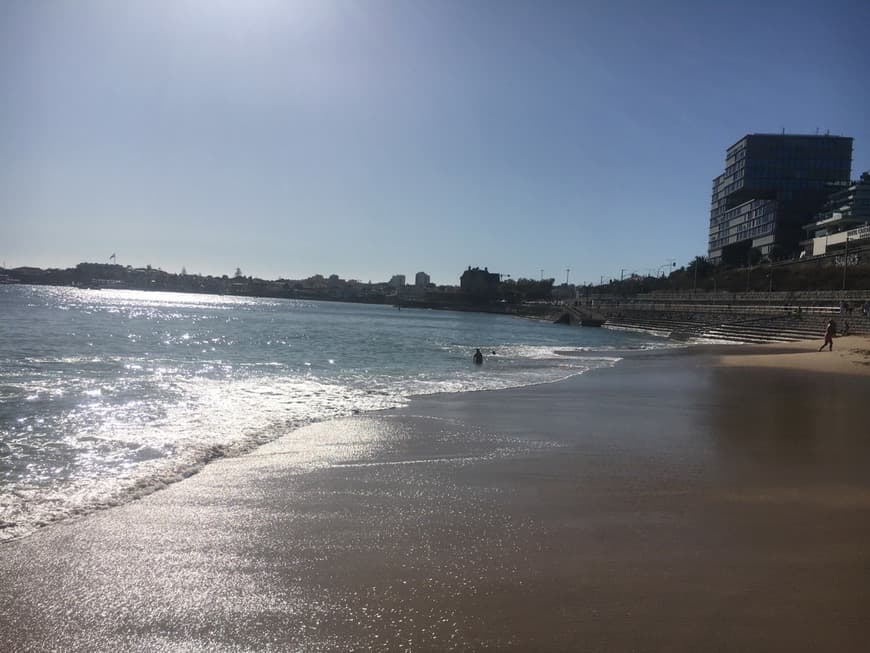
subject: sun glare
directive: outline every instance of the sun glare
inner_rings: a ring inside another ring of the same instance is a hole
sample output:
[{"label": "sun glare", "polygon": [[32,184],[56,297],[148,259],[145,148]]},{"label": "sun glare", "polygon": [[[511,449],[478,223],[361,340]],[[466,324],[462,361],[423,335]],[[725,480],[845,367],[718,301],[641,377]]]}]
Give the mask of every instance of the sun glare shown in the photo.
[{"label": "sun glare", "polygon": [[194,0],[196,14],[204,17],[209,15],[212,19],[219,20],[229,26],[235,26],[242,29],[256,29],[265,31],[273,29],[295,29],[305,31],[316,30],[329,23],[337,12],[336,4],[328,0],[247,0],[243,2],[236,0]]}]

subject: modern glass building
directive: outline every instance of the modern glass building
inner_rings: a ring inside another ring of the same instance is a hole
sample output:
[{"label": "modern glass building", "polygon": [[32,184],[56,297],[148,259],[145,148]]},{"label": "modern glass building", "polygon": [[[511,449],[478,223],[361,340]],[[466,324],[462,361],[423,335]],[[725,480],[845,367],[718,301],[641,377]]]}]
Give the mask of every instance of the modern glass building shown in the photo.
[{"label": "modern glass building", "polygon": [[797,255],[804,232],[803,228],[822,208],[831,193],[850,185],[853,138],[827,135],[749,134],[727,149],[724,172],[713,180],[708,251],[710,262],[737,265],[746,263],[752,249],[757,248],[763,256],[778,255]]},{"label": "modern glass building", "polygon": [[[859,180],[853,182],[844,189],[836,192],[830,196],[821,211],[815,217],[813,222],[804,227],[808,238],[803,242],[805,255],[817,256],[845,249],[848,243],[870,239],[870,171],[863,173]],[[865,242],[855,244],[864,246]]]}]

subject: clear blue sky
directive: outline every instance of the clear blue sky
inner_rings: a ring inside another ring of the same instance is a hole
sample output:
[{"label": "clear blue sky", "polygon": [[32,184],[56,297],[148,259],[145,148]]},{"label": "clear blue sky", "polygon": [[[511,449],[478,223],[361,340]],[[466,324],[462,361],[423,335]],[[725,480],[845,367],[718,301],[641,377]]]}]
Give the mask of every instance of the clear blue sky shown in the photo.
[{"label": "clear blue sky", "polygon": [[393,0],[102,0],[1,0],[0,22],[0,264],[62,267],[117,256],[118,263],[206,274],[232,274],[237,266],[253,276],[301,278],[317,273],[374,281],[424,270],[438,283],[456,284],[463,269],[472,264],[516,277],[550,277],[585,282],[651,269],[706,253],[711,180],[722,171],[725,149],[748,132],[825,133],[854,136],[853,177],[870,167],[870,2],[753,2]]}]

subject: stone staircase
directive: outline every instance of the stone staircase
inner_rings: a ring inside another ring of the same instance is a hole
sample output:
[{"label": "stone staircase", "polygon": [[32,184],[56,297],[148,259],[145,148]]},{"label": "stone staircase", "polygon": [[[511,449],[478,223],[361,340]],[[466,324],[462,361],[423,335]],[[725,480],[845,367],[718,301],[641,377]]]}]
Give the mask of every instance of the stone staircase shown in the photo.
[{"label": "stone staircase", "polygon": [[560,315],[555,321],[555,323],[599,327],[605,323],[606,319],[604,316],[596,312],[577,306],[566,304],[560,306]]},{"label": "stone staircase", "polygon": [[[792,342],[802,340],[821,340],[828,317],[820,315],[778,315],[772,316],[706,313],[663,313],[642,310],[638,311],[621,311],[617,314],[608,315],[605,327],[610,328],[642,331],[689,342],[732,343],[761,343]],[[842,333],[845,323],[849,322],[849,333],[866,335],[870,334],[870,320],[862,316],[833,316],[838,325],[838,333]]]},{"label": "stone staircase", "polygon": [[791,342],[805,340],[820,339],[824,329],[824,323],[820,326],[803,322],[795,323],[785,316],[774,318],[755,318],[747,320],[713,325],[703,330],[693,338],[697,341],[711,342],[769,343],[776,342]]}]

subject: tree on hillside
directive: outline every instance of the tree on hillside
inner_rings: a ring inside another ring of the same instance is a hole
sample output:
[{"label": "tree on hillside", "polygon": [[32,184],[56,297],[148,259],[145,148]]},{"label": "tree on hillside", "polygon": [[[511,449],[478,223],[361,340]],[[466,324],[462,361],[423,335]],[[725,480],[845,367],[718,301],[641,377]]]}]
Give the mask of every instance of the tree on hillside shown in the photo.
[{"label": "tree on hillside", "polygon": [[703,265],[707,262],[705,257],[699,255],[695,257],[687,264],[686,268],[690,271],[694,271],[695,268],[701,269]]},{"label": "tree on hillside", "polygon": [[551,299],[554,279],[537,280],[531,279],[521,278],[516,280],[512,279],[503,280],[500,284],[499,289],[500,297],[510,303],[516,303],[525,301],[546,300]]},{"label": "tree on hillside", "polygon": [[687,266],[687,270],[692,277],[694,278],[696,274],[698,279],[707,278],[713,270],[714,266],[705,256],[696,256]]},{"label": "tree on hillside", "polygon": [[768,254],[768,258],[771,262],[775,262],[787,257],[786,256],[787,252],[780,244],[776,243],[771,246]]}]

